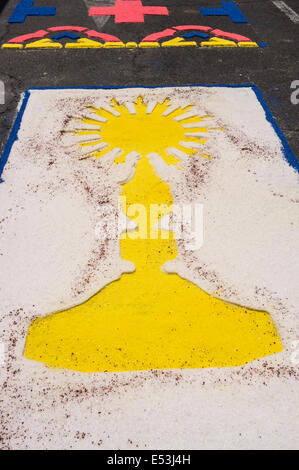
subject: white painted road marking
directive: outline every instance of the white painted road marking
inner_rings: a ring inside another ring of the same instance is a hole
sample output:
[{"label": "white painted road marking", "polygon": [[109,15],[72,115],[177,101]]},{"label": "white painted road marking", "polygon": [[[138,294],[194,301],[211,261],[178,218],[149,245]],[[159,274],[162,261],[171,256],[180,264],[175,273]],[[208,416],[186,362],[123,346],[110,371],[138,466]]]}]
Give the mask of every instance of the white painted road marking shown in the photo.
[{"label": "white painted road marking", "polygon": [[293,23],[298,24],[299,24],[299,15],[283,1],[279,0],[273,0],[273,4],[289,17]]}]

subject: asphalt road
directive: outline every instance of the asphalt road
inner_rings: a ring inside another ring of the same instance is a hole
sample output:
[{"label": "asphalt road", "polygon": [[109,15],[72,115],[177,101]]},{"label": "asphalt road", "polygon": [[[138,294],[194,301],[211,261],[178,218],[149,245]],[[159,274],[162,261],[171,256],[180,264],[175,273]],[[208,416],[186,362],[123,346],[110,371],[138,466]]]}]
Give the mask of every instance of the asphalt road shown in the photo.
[{"label": "asphalt road", "polygon": [[[267,43],[269,47],[251,48],[228,48],[200,49],[193,48],[119,49],[95,50],[90,49],[68,50],[20,50],[0,49],[0,78],[5,84],[5,104],[0,105],[0,137],[2,149],[9,132],[16,113],[16,107],[22,91],[34,87],[54,87],[158,85],[217,84],[236,84],[253,83],[259,87],[267,104],[284,133],[295,154],[299,144],[299,123],[298,116],[299,106],[291,103],[291,83],[299,78],[298,55],[298,26],[269,0],[240,0],[236,2],[248,20],[247,24],[234,24],[228,16],[203,17],[198,11],[199,7],[219,7],[221,2],[206,0],[187,0],[184,5],[176,0],[158,0],[154,2],[144,1],[144,5],[168,6],[170,16],[145,16],[145,23],[115,24],[114,17],[103,17],[94,19],[88,16],[88,5],[113,5],[112,1],[105,2],[82,0],[37,0],[34,5],[43,6],[56,6],[57,10],[56,16],[41,17],[29,16],[24,23],[6,23],[18,1],[9,0],[0,16],[0,41],[2,45],[13,37],[53,26],[72,25],[83,26],[119,36],[124,41],[138,41],[148,34],[159,31],[174,25],[186,24],[205,25],[248,36],[259,42]],[[286,0],[287,5],[298,12],[298,0]]]},{"label": "asphalt road", "polygon": [[[7,345],[8,365],[2,395],[3,423],[0,439],[4,448],[104,448],[108,449],[175,448],[214,448],[291,448],[296,445],[298,401],[295,384],[296,375],[293,345],[296,341],[295,319],[297,300],[296,254],[298,245],[296,231],[294,173],[279,162],[277,153],[273,172],[267,181],[268,160],[259,157],[264,147],[255,146],[256,158],[237,162],[238,154],[232,150],[233,158],[221,170],[220,162],[215,173],[199,169],[189,173],[179,198],[189,201],[184,192],[198,178],[212,175],[206,186],[207,226],[212,234],[206,256],[198,259],[198,286],[205,289],[206,281],[215,295],[224,295],[231,303],[239,295],[258,307],[268,305],[275,322],[276,318],[289,342],[281,356],[265,358],[241,368],[201,369],[178,372],[152,371],[105,376],[48,369],[22,356],[28,323],[34,315],[54,311],[49,305],[74,305],[80,302],[78,295],[94,294],[102,285],[102,246],[94,236],[98,199],[104,184],[90,197],[89,177],[95,187],[92,166],[80,177],[79,163],[74,169],[57,157],[58,171],[52,159],[46,163],[54,171],[40,184],[44,166],[38,167],[31,184],[26,183],[36,162],[51,149],[57,150],[57,134],[34,152],[30,135],[27,131],[22,145],[14,147],[15,162],[9,170],[9,179],[1,215],[3,273],[10,272],[2,286],[3,333],[0,344]],[[9,0],[0,14],[0,154],[9,135],[22,93],[33,87],[167,86],[199,84],[253,84],[257,86],[296,156],[299,142],[298,105],[291,102],[291,83],[299,81],[298,52],[298,23],[282,11],[270,0],[236,0],[249,23],[234,23],[226,16],[206,17],[199,13],[199,7],[220,7],[220,0],[188,0],[183,4],[177,0],[142,0],[145,6],[167,6],[170,16],[146,16],[144,23],[116,23],[113,17],[88,17],[88,8],[93,5],[114,5],[114,0],[35,0],[34,5],[57,7],[56,16],[29,16],[24,23],[7,23],[20,0]],[[147,35],[178,25],[201,25],[243,35],[268,47],[232,48],[161,47],[145,49],[2,49],[1,45],[18,36],[57,26],[79,26],[118,36],[125,42],[140,41]],[[260,117],[254,124],[232,112],[228,117],[250,131],[249,136],[268,130]],[[53,184],[60,167],[68,170],[67,197],[61,197],[61,186],[65,190],[64,178]],[[299,0],[285,0],[286,4],[299,14]],[[5,87],[5,103],[1,105],[1,82]],[[283,195],[272,191],[276,183],[283,188]],[[224,192],[218,182],[219,173],[227,186]],[[33,154],[24,171],[23,157]],[[230,201],[238,199],[241,194],[241,204],[230,207]],[[248,162],[255,168],[248,176]],[[260,180],[255,179],[257,168],[262,176]],[[229,170],[235,170],[233,185]],[[19,293],[25,294],[20,308]],[[194,265],[198,258],[186,257]],[[23,122],[30,127],[30,116]],[[233,285],[231,293],[225,285]],[[113,189],[108,178],[107,188]]]}]

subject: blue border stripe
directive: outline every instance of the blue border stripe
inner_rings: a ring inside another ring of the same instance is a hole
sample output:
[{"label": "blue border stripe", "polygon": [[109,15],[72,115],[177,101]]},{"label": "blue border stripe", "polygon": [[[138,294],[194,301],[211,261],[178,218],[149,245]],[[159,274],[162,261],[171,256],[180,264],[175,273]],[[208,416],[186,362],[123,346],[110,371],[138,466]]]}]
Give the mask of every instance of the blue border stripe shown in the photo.
[{"label": "blue border stripe", "polygon": [[281,148],[285,158],[289,165],[299,172],[299,162],[296,158],[283,133],[277,124],[272,114],[266,104],[258,87],[253,84],[252,83],[235,85],[231,84],[212,84],[208,85],[204,84],[178,85],[141,86],[131,85],[133,86],[101,86],[97,87],[93,86],[69,87],[35,87],[25,91],[24,98],[19,112],[18,113],[12,129],[0,159],[0,183],[4,182],[1,177],[6,164],[14,142],[18,140],[18,134],[22,120],[30,95],[30,90],[67,90],[72,89],[76,90],[83,89],[89,90],[114,89],[139,88],[143,89],[150,88],[148,89],[165,88],[203,87],[210,88],[214,87],[235,88],[251,88],[254,92],[265,113],[267,121],[271,124],[282,144]]},{"label": "blue border stripe", "polygon": [[271,124],[280,140],[281,140],[282,146],[281,148],[285,157],[287,161],[293,168],[299,172],[299,162],[293,152],[289,144],[288,143],[284,134],[276,122],[271,112],[266,104],[260,91],[255,85],[251,86],[257,97],[265,112],[266,117],[267,121]]}]

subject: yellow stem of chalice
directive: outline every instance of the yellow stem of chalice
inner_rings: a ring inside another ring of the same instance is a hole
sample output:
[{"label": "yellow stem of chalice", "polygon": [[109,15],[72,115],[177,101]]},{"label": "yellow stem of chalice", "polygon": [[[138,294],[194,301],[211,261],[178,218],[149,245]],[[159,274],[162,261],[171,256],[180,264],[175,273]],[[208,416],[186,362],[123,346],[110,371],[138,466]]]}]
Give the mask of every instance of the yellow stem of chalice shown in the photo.
[{"label": "yellow stem of chalice", "polygon": [[[121,258],[135,262],[136,272],[129,274],[123,274],[120,279],[109,284],[86,302],[74,308],[37,320],[30,326],[25,349],[26,358],[42,362],[54,368],[58,367],[84,372],[107,372],[158,369],[224,367],[243,365],[258,358],[279,352],[283,349],[275,327],[268,313],[231,304],[209,295],[193,283],[181,278],[176,274],[166,274],[160,269],[164,262],[177,257],[176,242],[172,233],[168,239],[131,239],[126,237],[121,240]],[[143,157],[137,165],[135,177],[123,186],[123,192],[128,204],[140,203],[146,207],[148,218],[151,204],[155,203],[172,205],[172,198],[169,186],[159,179],[147,158]]]}]

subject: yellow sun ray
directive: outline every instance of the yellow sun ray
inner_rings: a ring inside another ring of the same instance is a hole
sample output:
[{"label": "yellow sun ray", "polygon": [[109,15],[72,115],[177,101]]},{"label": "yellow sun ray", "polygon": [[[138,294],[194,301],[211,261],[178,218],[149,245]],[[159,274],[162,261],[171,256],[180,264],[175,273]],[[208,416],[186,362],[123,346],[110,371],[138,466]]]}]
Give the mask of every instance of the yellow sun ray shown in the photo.
[{"label": "yellow sun ray", "polygon": [[164,116],[168,116],[170,115],[180,107],[176,105],[172,105],[168,107],[167,107],[163,113],[161,114]]},{"label": "yellow sun ray", "polygon": [[203,135],[199,136],[201,137],[192,136],[188,136],[184,138],[185,141],[190,142],[194,142],[202,144],[204,144],[206,143],[208,139]]},{"label": "yellow sun ray", "polygon": [[171,105],[168,109],[167,108],[163,114],[164,116],[168,116],[172,118],[170,119],[174,119],[180,115],[191,110],[193,107],[193,105],[182,107],[181,107],[177,105]]},{"label": "yellow sun ray", "polygon": [[152,101],[148,103],[147,106],[146,112],[147,114],[151,114],[155,109],[158,103],[157,101]]},{"label": "yellow sun ray", "polygon": [[80,160],[84,160],[92,157],[97,155],[102,149],[109,147],[109,144],[105,143],[107,142],[103,142],[99,144],[98,147],[92,150],[87,152],[83,152],[83,155],[78,159]]},{"label": "yellow sun ray", "polygon": [[200,156],[204,158],[211,159],[212,158],[211,155],[201,153]]},{"label": "yellow sun ray", "polygon": [[204,138],[206,133],[204,132],[188,132],[184,134],[186,138],[197,138],[201,139]]},{"label": "yellow sun ray", "polygon": [[197,117],[197,113],[196,110],[192,110],[177,116],[173,119],[176,121],[178,121],[178,122],[187,120],[191,118]]},{"label": "yellow sun ray", "polygon": [[97,130],[79,130],[81,131],[76,131],[75,133],[80,136],[85,135],[98,135],[99,133],[99,131]]},{"label": "yellow sun ray", "polygon": [[192,122],[190,123],[183,123],[183,128],[188,129],[188,128],[205,129],[209,129],[206,127],[202,127],[202,123],[200,122]]},{"label": "yellow sun ray", "polygon": [[102,122],[106,122],[111,116],[111,114],[105,110],[101,108],[99,108],[92,106],[86,106],[86,109],[94,113],[99,117],[96,118]]},{"label": "yellow sun ray", "polygon": [[[153,153],[159,154],[167,164],[180,167],[179,163],[186,160],[196,154],[201,155],[202,146],[207,142],[207,135],[212,129],[202,121],[212,117],[208,115],[201,115],[193,104],[181,106],[173,104],[168,98],[162,102],[155,100],[145,102],[142,97],[138,96],[135,101],[127,101],[120,103],[114,99],[109,103],[99,106],[85,106],[89,114],[78,118],[82,124],[94,127],[75,130],[77,136],[87,136],[84,141],[79,143],[81,148],[101,145],[90,152],[84,154],[83,159],[92,158],[106,158],[108,145],[109,156],[115,155],[115,164],[124,163],[128,154],[133,151],[143,156]],[[121,149],[122,152],[115,151],[111,154],[114,149]],[[207,158],[204,152],[202,158]],[[148,133],[147,129],[152,129]],[[191,128],[190,132],[186,131]]]},{"label": "yellow sun ray", "polygon": [[117,117],[120,116],[120,113],[115,109],[111,106],[109,105],[102,105],[100,109],[101,109],[106,112],[109,114],[107,115],[112,115]]}]

